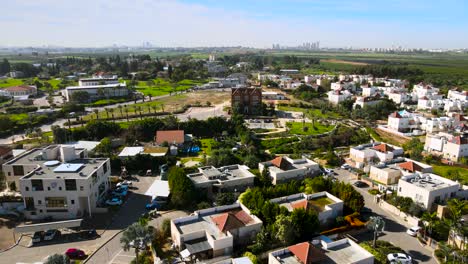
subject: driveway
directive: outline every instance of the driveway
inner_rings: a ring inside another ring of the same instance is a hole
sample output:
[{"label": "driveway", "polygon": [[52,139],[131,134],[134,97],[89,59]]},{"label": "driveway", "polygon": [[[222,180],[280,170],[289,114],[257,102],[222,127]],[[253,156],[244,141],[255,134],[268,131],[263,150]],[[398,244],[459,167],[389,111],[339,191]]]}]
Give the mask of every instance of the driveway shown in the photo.
[{"label": "driveway", "polygon": [[[374,201],[374,196],[368,193],[368,188],[359,188],[355,187],[356,190],[363,195],[365,202],[365,207],[366,207],[372,210],[373,214],[383,217],[385,221],[385,232],[378,239],[390,242],[395,245],[400,247],[408,253],[419,263],[426,263],[437,264],[432,255],[432,251],[428,247],[424,247],[419,243],[417,239],[406,234],[406,230],[411,226],[400,218],[380,208]],[[346,170],[337,168],[333,170],[338,174],[336,178],[341,181],[351,183],[355,181],[350,179],[350,173]],[[359,240],[372,240],[372,235],[369,231],[359,236],[355,237]]]}]

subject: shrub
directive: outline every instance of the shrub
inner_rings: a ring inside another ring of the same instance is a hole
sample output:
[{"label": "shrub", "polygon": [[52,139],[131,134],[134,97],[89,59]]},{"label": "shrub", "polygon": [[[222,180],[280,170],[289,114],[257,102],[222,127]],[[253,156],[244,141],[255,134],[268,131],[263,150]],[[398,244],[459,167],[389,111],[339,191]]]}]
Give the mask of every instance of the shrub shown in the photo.
[{"label": "shrub", "polygon": [[379,190],[375,189],[370,189],[369,188],[368,193],[372,195],[376,195],[380,193]]}]

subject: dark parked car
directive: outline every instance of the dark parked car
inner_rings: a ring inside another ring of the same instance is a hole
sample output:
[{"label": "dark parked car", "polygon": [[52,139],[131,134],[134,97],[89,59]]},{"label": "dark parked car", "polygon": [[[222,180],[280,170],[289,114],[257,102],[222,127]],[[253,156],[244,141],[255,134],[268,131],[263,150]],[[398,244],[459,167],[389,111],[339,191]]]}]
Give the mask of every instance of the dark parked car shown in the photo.
[{"label": "dark parked car", "polygon": [[91,230],[86,230],[81,232],[80,234],[82,238],[89,239],[94,239],[100,236],[97,233],[95,229],[89,229]]},{"label": "dark parked car", "polygon": [[32,240],[33,243],[38,243],[42,241],[44,237],[44,232],[40,231],[38,231],[34,233]]},{"label": "dark parked car", "polygon": [[364,182],[360,181],[357,181],[353,183],[353,185],[360,188],[364,187],[368,187],[368,184]]},{"label": "dark parked car", "polygon": [[69,248],[65,253],[66,256],[71,259],[82,259],[86,258],[86,254],[82,250],[74,248]]}]

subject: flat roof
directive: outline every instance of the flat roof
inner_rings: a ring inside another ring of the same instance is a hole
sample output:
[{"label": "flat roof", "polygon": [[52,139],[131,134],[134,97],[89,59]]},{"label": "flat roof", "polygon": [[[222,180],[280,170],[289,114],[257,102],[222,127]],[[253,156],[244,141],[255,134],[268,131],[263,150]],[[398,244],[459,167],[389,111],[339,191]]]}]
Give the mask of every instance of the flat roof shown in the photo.
[{"label": "flat roof", "polygon": [[234,180],[242,178],[246,178],[255,177],[255,175],[248,171],[248,167],[244,165],[231,165],[217,168],[209,166],[199,168],[199,172],[187,175],[193,182],[198,183],[213,181],[225,181]]},{"label": "flat roof", "polygon": [[124,147],[121,152],[120,152],[118,156],[121,157],[125,157],[136,156],[138,154],[142,153],[144,150],[144,148],[140,146],[136,146],[138,147]]},{"label": "flat roof", "polygon": [[352,244],[347,239],[348,243],[342,243],[336,246],[328,248],[325,254],[328,258],[317,262],[319,264],[339,264],[356,263],[362,260],[372,256],[371,254],[358,245]]},{"label": "flat roof", "polygon": [[445,188],[459,185],[460,184],[456,182],[442,177],[431,173],[427,173],[421,174],[416,173],[409,175],[404,176],[399,180],[404,181],[410,183],[420,188],[427,190],[436,190]]},{"label": "flat roof", "polygon": [[170,193],[169,184],[168,186],[168,181],[159,180],[155,180],[152,184],[148,189],[145,194],[147,196],[151,196],[152,198],[153,199],[158,196],[163,197],[168,197]]},{"label": "flat roof", "polygon": [[109,84],[99,85],[81,86],[70,86],[66,87],[66,90],[72,90],[91,89],[102,88],[106,88],[119,87],[126,88],[126,84],[124,83],[116,83],[114,84]]}]

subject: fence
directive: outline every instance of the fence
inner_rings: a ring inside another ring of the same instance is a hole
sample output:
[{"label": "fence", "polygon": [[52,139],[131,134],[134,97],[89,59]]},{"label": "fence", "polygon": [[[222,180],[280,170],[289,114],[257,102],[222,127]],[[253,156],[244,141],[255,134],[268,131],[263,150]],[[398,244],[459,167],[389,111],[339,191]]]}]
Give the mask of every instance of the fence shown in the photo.
[{"label": "fence", "polygon": [[416,217],[414,217],[403,212],[394,206],[382,200],[379,202],[379,206],[383,209],[402,219],[404,221],[408,223],[412,226],[418,226],[420,219]]}]

